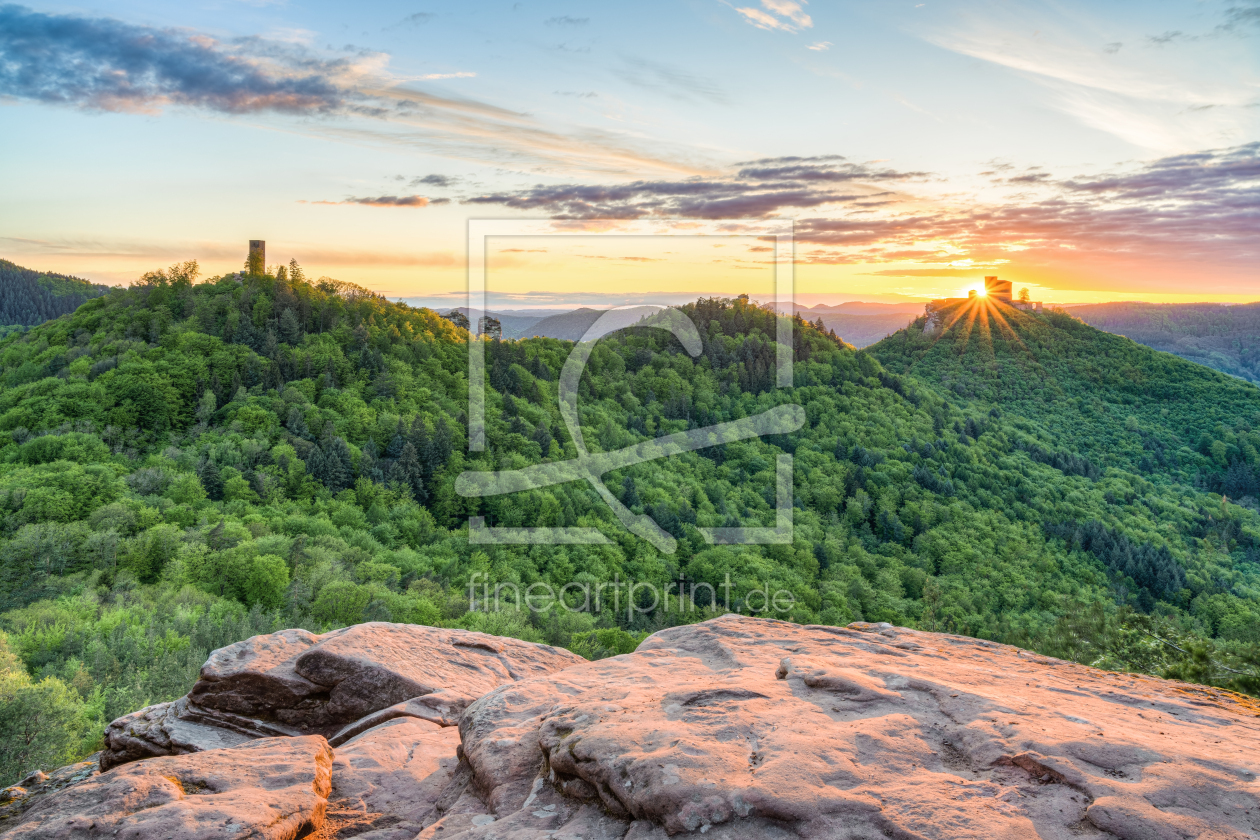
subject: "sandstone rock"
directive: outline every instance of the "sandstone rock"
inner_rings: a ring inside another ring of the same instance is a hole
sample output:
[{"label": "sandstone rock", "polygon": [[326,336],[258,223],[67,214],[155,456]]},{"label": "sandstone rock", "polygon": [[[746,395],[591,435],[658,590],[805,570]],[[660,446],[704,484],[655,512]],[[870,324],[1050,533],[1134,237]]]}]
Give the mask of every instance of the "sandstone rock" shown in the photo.
[{"label": "sandstone rock", "polygon": [[293,729],[199,707],[186,697],[174,702],[153,705],[113,721],[105,730],[106,748],[100,756],[101,770],[107,770],[127,762],[162,755],[172,755],[234,747],[258,737],[293,736],[303,734]]},{"label": "sandstone rock", "polygon": [[694,832],[720,838],[1058,838],[1088,835],[1123,838],[1260,837],[1260,705],[1236,694],[1148,677],[1104,672],[979,640],[872,625],[804,627],[771,620],[726,616],[697,625],[661,631],[626,655],[503,686],[471,704],[460,720],[462,750],[474,781],[462,790],[468,815],[445,814],[419,836],[445,839],[610,837],[640,840]]},{"label": "sandstone rock", "polygon": [[99,774],[98,754],[94,754],[87,759],[58,769],[49,774],[36,770],[16,784],[0,791],[0,832],[14,825],[25,812],[51,795],[63,789]]},{"label": "sandstone rock", "polygon": [[204,840],[223,838],[255,838],[259,840],[293,840],[321,826],[326,808],[333,754],[322,736],[258,739],[234,748],[157,758],[130,764],[84,780],[30,807],[13,828],[0,835],[4,840],[57,840],[61,838],[117,838],[121,840]]},{"label": "sandstone rock", "polygon": [[[333,736],[362,718],[403,703],[407,707],[341,734],[340,742],[394,716],[410,715],[452,726],[466,704],[500,684],[548,673],[585,661],[574,654],[551,647],[467,631],[375,622],[318,635],[297,629],[252,638],[213,652],[188,696],[172,704],[160,704],[118,719],[107,728],[101,766],[106,769],[137,759],[232,746],[257,737],[310,734]],[[416,699],[439,692],[431,701]]]},{"label": "sandstone rock", "polygon": [[332,735],[344,725],[379,710],[448,687],[472,699],[504,683],[547,673],[585,661],[569,651],[467,631],[441,629],[415,625],[371,622],[317,636],[296,629],[253,638],[213,652],[188,698],[201,707],[286,724],[307,732]]},{"label": "sandstone rock", "polygon": [[396,718],[407,717],[428,721],[443,727],[456,726],[464,710],[475,698],[464,696],[448,689],[440,689],[432,693],[403,702],[372,713],[344,727],[328,740],[330,745],[336,747],[364,732]]},{"label": "sandstone rock", "polygon": [[366,840],[410,840],[428,824],[437,820],[436,805],[442,793],[450,783],[458,765],[459,734],[456,729],[408,716],[387,721],[352,739],[337,749],[333,767],[333,784],[326,835],[336,836],[348,826],[353,826],[354,836]]}]

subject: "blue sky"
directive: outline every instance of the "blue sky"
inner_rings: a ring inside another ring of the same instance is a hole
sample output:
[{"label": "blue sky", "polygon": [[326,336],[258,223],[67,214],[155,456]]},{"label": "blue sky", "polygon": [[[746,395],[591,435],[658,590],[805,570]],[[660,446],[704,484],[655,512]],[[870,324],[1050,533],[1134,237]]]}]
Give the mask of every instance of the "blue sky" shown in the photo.
[{"label": "blue sky", "polygon": [[[785,217],[798,219],[799,288],[817,299],[941,294],[997,272],[1051,300],[1260,298],[1256,237],[1260,230],[1260,4],[1249,0],[1167,3],[882,2],[855,4],[764,0],[663,3],[219,3],[33,4],[0,7],[0,168],[7,194],[0,208],[0,255],[29,266],[121,283],[175,259],[198,258],[210,274],[236,269],[248,238],[266,238],[272,260],[295,257],[311,270],[411,298],[445,294],[463,286],[464,226],[468,217]],[[581,272],[554,247],[528,282]],[[679,281],[657,265],[617,283],[674,288]],[[707,291],[735,292],[719,273],[709,273]]]}]

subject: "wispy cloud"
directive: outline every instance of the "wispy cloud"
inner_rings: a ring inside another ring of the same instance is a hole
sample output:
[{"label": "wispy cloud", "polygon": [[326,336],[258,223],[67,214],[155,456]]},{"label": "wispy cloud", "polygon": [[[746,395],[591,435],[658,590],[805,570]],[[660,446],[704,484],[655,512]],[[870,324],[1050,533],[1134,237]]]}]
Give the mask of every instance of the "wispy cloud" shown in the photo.
[{"label": "wispy cloud", "polygon": [[[436,73],[417,78],[400,78],[388,72],[388,55],[363,51],[347,57],[326,57],[301,44],[252,37],[221,40],[194,31],[139,26],[108,18],[47,14],[12,5],[0,7],[0,96],[87,110],[157,113],[171,106],[220,115],[251,116],[270,129],[303,133],[344,142],[396,146],[519,170],[564,168],[595,173],[664,172],[692,174],[698,170],[683,149],[672,150],[674,158],[661,157],[643,138],[601,129],[551,129],[532,116],[471,99],[438,95],[410,85],[421,81],[473,77],[471,72]],[[637,64],[639,84],[668,88],[673,95],[721,100],[722,94],[713,83],[662,65]],[[293,116],[349,118],[317,123],[278,123],[268,117]]]},{"label": "wispy cloud", "polygon": [[814,51],[828,51],[833,44],[829,41],[821,41],[808,45],[807,49]]},{"label": "wispy cloud", "polygon": [[[963,18],[957,26],[923,32],[925,40],[955,52],[1007,68],[1045,88],[1050,104],[1087,126],[1113,135],[1138,147],[1165,154],[1217,145],[1225,138],[1240,138],[1254,134],[1254,120],[1243,109],[1256,98],[1255,84],[1245,71],[1239,73],[1237,44],[1229,47],[1222,26],[1199,34],[1175,30],[1137,40],[1136,46],[1124,49],[1121,41],[1108,42],[1100,50],[1097,33],[1106,29],[1084,12],[1072,13],[1063,8],[1015,12],[1004,6],[985,6],[986,12]],[[1250,16],[1230,13],[1227,19],[1237,29]]]},{"label": "wispy cloud", "polygon": [[472,204],[496,204],[519,209],[546,212],[559,219],[659,217],[704,218],[759,218],[791,208],[805,208],[852,202],[888,194],[885,184],[925,177],[925,172],[905,172],[853,163],[839,156],[831,156],[770,158],[747,162],[731,175],[713,178],[697,178],[675,181],[637,181],[621,185],[583,185],[539,186],[522,190],[484,195],[465,200]]},{"label": "wispy cloud", "polygon": [[614,71],[623,80],[638,87],[663,93],[671,98],[687,101],[701,100],[719,104],[728,103],[727,95],[715,81],[689,72],[669,64],[636,57],[623,57],[624,66]]},{"label": "wispy cloud", "polygon": [[792,33],[814,26],[812,19],[804,10],[805,0],[798,2],[794,0],[761,0],[761,8],[745,7],[738,7],[725,0],[721,1],[736,11],[750,24],[759,28],[769,30],[779,30]]},{"label": "wispy cloud", "polygon": [[386,30],[405,28],[414,28],[427,23],[436,18],[436,14],[427,12],[418,12],[407,16],[396,23],[386,28]]},{"label": "wispy cloud", "polygon": [[586,17],[572,17],[567,16],[558,16],[547,19],[544,23],[550,26],[582,26],[589,23],[590,19]]},{"label": "wispy cloud", "polygon": [[[898,269],[899,273],[955,271],[961,266],[996,265],[1014,257],[1044,261],[1072,254],[1158,261],[1207,259],[1218,265],[1260,264],[1260,142],[1243,146],[1167,157],[1106,174],[1062,179],[1035,170],[999,179],[1017,190],[1007,202],[949,205],[912,194],[924,174],[851,163],[837,156],[776,158],[749,162],[729,176],[671,181],[638,181],[620,185],[543,186],[469,199],[472,204],[494,204],[549,214],[558,219],[638,218],[652,217],[699,218],[760,217],[825,207],[827,215],[797,216],[796,239],[804,248],[797,256],[804,263],[914,263],[934,267]],[[1032,201],[1025,193],[1029,185],[1039,188]]]},{"label": "wispy cloud", "polygon": [[419,195],[405,196],[386,195],[373,197],[353,197],[338,201],[319,200],[321,201],[299,202],[320,205],[357,205],[377,207],[401,207],[416,208],[449,203],[448,198],[430,199]]}]

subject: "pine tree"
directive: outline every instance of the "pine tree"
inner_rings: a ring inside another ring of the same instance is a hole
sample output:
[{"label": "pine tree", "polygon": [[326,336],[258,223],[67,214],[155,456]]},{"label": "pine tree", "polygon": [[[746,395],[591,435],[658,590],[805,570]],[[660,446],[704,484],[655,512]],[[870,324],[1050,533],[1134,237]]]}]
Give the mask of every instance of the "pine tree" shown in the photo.
[{"label": "pine tree", "polygon": [[311,448],[305,459],[307,472],[311,477],[327,486],[327,478],[326,459],[323,451],[320,446],[314,444]]},{"label": "pine tree", "polygon": [[410,489],[416,501],[423,504],[427,497],[420,460],[413,444],[409,443],[404,445],[401,455],[391,470],[390,479],[406,486]]},{"label": "pine tree", "polygon": [[400,420],[395,432],[386,448],[386,456],[392,459],[398,458],[401,454],[403,448],[408,441],[405,436],[405,431],[402,423]]},{"label": "pine tree", "polygon": [[545,421],[539,423],[532,436],[532,440],[540,445],[544,458],[548,454],[553,437]]},{"label": "pine tree", "polygon": [[203,487],[211,500],[220,501],[223,497],[223,482],[218,467],[212,459],[207,458],[201,462],[197,471]]},{"label": "pine tree", "polygon": [[309,438],[309,431],[307,427],[303,413],[299,407],[293,406],[290,410],[286,422],[286,427],[290,433],[297,437],[304,438]]},{"label": "pine tree", "polygon": [[279,331],[281,340],[293,347],[301,343],[303,332],[300,322],[293,309],[286,308],[279,319]]},{"label": "pine tree", "polygon": [[325,467],[325,483],[334,493],[339,492],[352,484],[354,475],[352,456],[346,441],[340,437],[334,437],[324,453]]}]

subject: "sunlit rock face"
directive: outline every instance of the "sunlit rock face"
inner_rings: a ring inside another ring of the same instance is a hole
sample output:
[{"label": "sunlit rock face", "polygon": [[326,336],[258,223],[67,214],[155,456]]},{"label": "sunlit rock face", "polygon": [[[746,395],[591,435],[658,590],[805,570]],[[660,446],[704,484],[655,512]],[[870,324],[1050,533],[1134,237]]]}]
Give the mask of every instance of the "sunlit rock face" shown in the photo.
[{"label": "sunlit rock face", "polygon": [[1099,830],[1124,838],[1260,836],[1260,706],[1235,694],[1150,678],[1099,671],[979,640],[872,625],[830,628],[728,616],[701,624],[665,630],[646,640],[635,653],[499,688],[468,707],[460,726],[464,753],[495,817],[558,824],[559,817],[537,817],[524,802],[537,793],[534,778],[563,795],[565,815],[589,803],[640,831],[699,832],[750,836],[979,838],[1067,837]]},{"label": "sunlit rock face", "polygon": [[[376,840],[644,840],[670,837],[875,839],[880,838],[1243,838],[1260,836],[1260,705],[1237,694],[1148,677],[1104,672],[980,640],[867,624],[836,628],[728,616],[653,634],[632,654],[590,663],[541,646],[482,636],[471,657],[441,629],[366,624],[307,642],[293,630],[215,652],[207,666],[242,704],[220,712],[324,730],[318,734],[246,740],[210,751],[139,760],[66,788],[32,806],[9,836],[52,836],[80,812],[98,817],[108,837],[221,836],[227,818],[263,837],[282,837],[301,818],[298,835]],[[234,787],[215,788],[214,808],[177,804],[200,795],[182,780],[183,800],[157,780],[209,778],[199,767],[227,766],[235,755],[249,770]],[[180,808],[185,834],[155,834],[170,827],[134,808],[119,779],[147,780],[162,808]],[[316,685],[363,685],[381,694],[373,700],[313,693],[311,724],[279,713],[300,710],[293,674]],[[284,816],[266,820],[243,791],[272,790]],[[329,638],[343,640],[329,649],[327,667],[297,666],[301,657]],[[275,709],[254,687],[288,679]],[[283,744],[302,745],[303,759],[267,757]],[[329,707],[365,712],[357,720],[330,719]],[[426,693],[398,700],[411,680]]]},{"label": "sunlit rock face", "polygon": [[116,720],[106,730],[102,769],[143,758],[227,747],[258,737],[312,734],[334,737],[343,727],[371,714],[422,696],[435,719],[451,726],[468,703],[501,684],[554,671],[585,661],[565,650],[480,633],[374,621],[321,635],[298,629],[257,636],[213,652],[201,670],[200,677],[186,697],[169,704],[159,704]]},{"label": "sunlit rock face", "polygon": [[29,809],[18,826],[2,835],[8,840],[90,840],[94,838],[163,838],[170,840],[200,840],[208,838],[286,840],[303,836],[323,824],[331,782],[332,751],[321,736],[257,739],[238,747],[139,761],[98,775],[63,790]]}]

